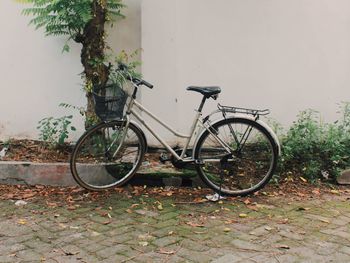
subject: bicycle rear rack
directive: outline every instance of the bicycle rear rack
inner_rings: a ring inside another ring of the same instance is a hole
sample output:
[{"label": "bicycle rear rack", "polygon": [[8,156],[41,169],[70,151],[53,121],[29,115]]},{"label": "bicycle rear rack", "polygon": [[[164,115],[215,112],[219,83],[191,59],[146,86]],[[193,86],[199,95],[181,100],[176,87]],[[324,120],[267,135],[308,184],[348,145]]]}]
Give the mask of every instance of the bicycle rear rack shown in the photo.
[{"label": "bicycle rear rack", "polygon": [[260,110],[256,109],[252,109],[242,108],[238,107],[226,106],[219,104],[217,106],[220,111],[224,113],[234,113],[249,114],[255,116],[262,116],[267,115],[271,112],[270,111],[269,109]]}]

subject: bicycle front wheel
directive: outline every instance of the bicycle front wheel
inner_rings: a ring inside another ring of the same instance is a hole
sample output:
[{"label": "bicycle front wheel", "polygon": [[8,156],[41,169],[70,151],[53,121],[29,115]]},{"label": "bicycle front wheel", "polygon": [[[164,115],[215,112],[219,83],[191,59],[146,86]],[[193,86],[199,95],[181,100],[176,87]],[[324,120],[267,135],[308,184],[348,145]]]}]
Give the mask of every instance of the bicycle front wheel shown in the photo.
[{"label": "bicycle front wheel", "polygon": [[197,172],[205,183],[215,191],[223,195],[240,196],[244,196],[252,193],[260,189],[266,185],[271,178],[275,170],[278,156],[278,147],[269,132],[262,126],[253,120],[242,118],[229,118],[218,122],[211,127],[209,131],[205,131],[199,139],[195,149],[195,158],[200,161],[197,167]]},{"label": "bicycle front wheel", "polygon": [[119,121],[113,121],[111,122],[98,124],[86,132],[78,141],[72,153],[70,165],[73,177],[80,186],[89,190],[96,191],[124,185],[132,177],[139,167],[142,161],[145,152],[146,144],[143,136],[138,128],[131,123],[126,128],[125,122]]}]

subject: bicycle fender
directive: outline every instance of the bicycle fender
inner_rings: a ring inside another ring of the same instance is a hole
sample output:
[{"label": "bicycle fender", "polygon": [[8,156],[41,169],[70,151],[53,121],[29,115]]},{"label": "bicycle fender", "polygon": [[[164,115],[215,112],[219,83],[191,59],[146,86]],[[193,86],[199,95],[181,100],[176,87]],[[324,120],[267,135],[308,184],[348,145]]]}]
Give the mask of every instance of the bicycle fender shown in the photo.
[{"label": "bicycle fender", "polygon": [[273,139],[277,146],[278,150],[278,154],[280,157],[281,153],[281,147],[277,136],[270,126],[269,126],[264,122],[260,120],[255,121],[258,123],[266,129],[271,135]]},{"label": "bicycle fender", "polygon": [[[243,114],[235,114],[231,115],[226,119],[237,119],[235,118],[246,119],[253,121],[257,123],[267,130],[270,134],[273,140],[277,146],[278,154],[279,156],[281,153],[281,147],[277,136],[273,130],[267,124],[261,120],[257,120],[252,116],[247,115]],[[196,145],[199,139],[204,133],[206,130],[207,129],[203,129],[197,137],[194,145]],[[211,122],[211,125],[214,125],[219,122],[225,119],[226,118],[220,118]],[[218,111],[216,111],[211,114],[207,116],[210,116],[217,112]]]}]

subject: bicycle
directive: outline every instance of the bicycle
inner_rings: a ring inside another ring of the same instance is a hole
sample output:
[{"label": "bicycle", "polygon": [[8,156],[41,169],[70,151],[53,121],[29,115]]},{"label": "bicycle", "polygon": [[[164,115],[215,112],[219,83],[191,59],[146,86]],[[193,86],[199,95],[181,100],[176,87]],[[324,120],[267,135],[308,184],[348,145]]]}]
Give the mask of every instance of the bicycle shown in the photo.
[{"label": "bicycle", "polygon": [[[243,196],[250,194],[262,188],[269,182],[275,171],[280,150],[279,142],[276,135],[267,124],[260,120],[260,116],[269,114],[269,110],[259,110],[225,106],[218,104],[218,109],[207,116],[203,118],[202,110],[207,99],[217,99],[221,89],[217,87],[201,87],[191,86],[186,89],[204,95],[198,108],[189,134],[183,134],[176,131],[157,117],[136,100],[137,92],[142,85],[152,89],[153,85],[142,79],[127,75],[127,79],[132,85],[133,90],[131,96],[118,87],[117,93],[109,97],[105,88],[100,95],[94,93],[96,106],[95,111],[102,121],[85,132],[77,142],[72,154],[70,164],[72,174],[74,179],[81,187],[95,191],[122,186],[130,180],[139,168],[147,149],[147,141],[141,125],[147,129],[165,148],[171,155],[171,157],[160,156],[162,162],[171,161],[175,167],[182,168],[192,164],[205,184],[220,195]],[[183,149],[174,149],[152,129],[140,114],[137,109],[150,117],[178,137],[186,139]],[[127,66],[120,64],[116,73],[127,73]],[[192,148],[189,147],[191,140],[197,136]],[[211,119],[218,114],[223,116],[215,120]],[[131,120],[130,116],[134,117],[138,122]]]}]

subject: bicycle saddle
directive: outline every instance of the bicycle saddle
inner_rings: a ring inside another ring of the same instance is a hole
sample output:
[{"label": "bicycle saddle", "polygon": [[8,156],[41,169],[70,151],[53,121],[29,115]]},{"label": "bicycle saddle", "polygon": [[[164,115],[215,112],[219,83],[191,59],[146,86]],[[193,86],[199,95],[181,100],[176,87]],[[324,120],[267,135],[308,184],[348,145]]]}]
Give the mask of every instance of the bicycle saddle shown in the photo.
[{"label": "bicycle saddle", "polygon": [[215,86],[203,87],[193,86],[191,86],[187,88],[187,90],[192,91],[198,92],[205,96],[207,98],[211,97],[212,96],[220,93],[221,91],[220,87]]}]

